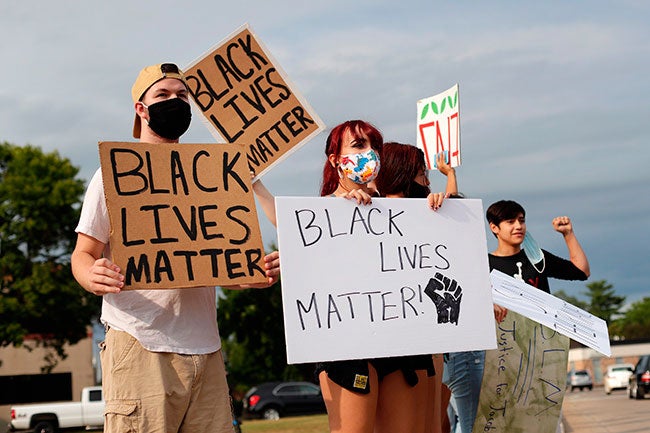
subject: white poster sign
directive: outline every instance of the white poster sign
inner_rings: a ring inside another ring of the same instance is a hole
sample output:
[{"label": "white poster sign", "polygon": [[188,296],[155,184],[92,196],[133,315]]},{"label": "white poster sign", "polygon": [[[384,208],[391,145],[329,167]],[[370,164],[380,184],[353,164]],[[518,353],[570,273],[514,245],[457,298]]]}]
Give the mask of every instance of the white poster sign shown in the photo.
[{"label": "white poster sign", "polygon": [[444,151],[447,162],[453,167],[461,165],[460,134],[459,85],[457,84],[447,90],[434,96],[417,101],[417,146],[424,151],[426,161],[429,169],[436,169],[436,155]]},{"label": "white poster sign", "polygon": [[607,326],[606,322],[590,313],[554,296],[496,270],[492,270],[491,275],[494,303],[517,312],[570,338],[596,350],[606,356],[611,356],[611,351]]},{"label": "white poster sign", "polygon": [[372,204],[363,206],[342,198],[315,198],[277,197],[276,202],[282,281],[283,303],[288,363],[293,363],[410,355],[496,348],[496,343],[482,202],[474,199],[447,200],[437,212],[431,210],[424,199],[373,199]]}]

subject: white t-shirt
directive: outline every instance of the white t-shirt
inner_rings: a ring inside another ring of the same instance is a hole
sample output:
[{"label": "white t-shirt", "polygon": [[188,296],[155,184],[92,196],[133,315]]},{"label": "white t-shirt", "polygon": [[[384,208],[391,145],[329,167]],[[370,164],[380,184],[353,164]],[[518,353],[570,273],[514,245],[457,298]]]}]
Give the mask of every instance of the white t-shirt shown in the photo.
[{"label": "white t-shirt", "polygon": [[[117,294],[107,294],[103,296],[101,321],[111,327],[128,333],[134,337],[148,350],[156,352],[170,352],[186,354],[203,354],[215,352],[221,348],[216,316],[216,295],[214,287],[199,288],[148,290],[125,290]],[[103,187],[101,170],[97,170],[88,186],[76,232],[90,236],[105,244],[104,257],[111,259],[109,242],[110,224]]]}]

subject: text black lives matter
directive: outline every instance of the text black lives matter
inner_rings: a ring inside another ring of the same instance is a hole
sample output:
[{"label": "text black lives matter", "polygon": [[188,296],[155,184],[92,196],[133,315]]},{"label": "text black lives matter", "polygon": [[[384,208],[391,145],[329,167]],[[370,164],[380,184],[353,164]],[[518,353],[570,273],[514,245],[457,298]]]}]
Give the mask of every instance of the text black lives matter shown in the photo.
[{"label": "text black lives matter", "polygon": [[[246,217],[251,211],[247,205],[235,204],[222,208],[217,202],[220,193],[248,193],[249,189],[235,168],[243,153],[226,151],[213,154],[206,150],[198,150],[189,157],[183,157],[178,151],[169,151],[166,169],[157,171],[149,151],[142,152],[131,148],[115,148],[110,151],[112,171],[112,182],[119,197],[142,197],[141,206],[121,206],[119,214],[121,230],[120,244],[125,248],[149,247],[149,252],[140,252],[127,257],[125,270],[126,284],[174,282],[181,273],[183,280],[195,281],[195,268],[209,269],[213,278],[222,277],[224,268],[228,280],[256,274],[265,275],[259,264],[264,252],[259,248],[240,248],[250,239],[251,229]],[[193,241],[217,241],[224,246],[193,249],[177,249],[174,245],[186,240]],[[181,206],[175,204],[177,196],[192,197],[203,196],[203,204],[188,204]],[[205,197],[213,198],[215,202],[205,203]],[[219,168],[216,170],[203,170],[206,166]],[[136,234],[148,230],[148,237]]]},{"label": "text black lives matter", "polygon": [[[270,160],[287,151],[286,145],[299,141],[310,134],[315,122],[292,95],[292,91],[285,83],[280,74],[263,53],[254,47],[252,35],[248,33],[231,41],[221,53],[216,53],[208,64],[202,62],[194,73],[189,71],[186,78],[191,92],[198,106],[226,141],[233,143],[243,139],[247,147],[247,160],[250,170],[255,171]],[[268,121],[272,118],[269,124],[253,136],[247,131],[258,123],[264,124]],[[215,71],[219,79],[215,82],[208,71]],[[214,114],[215,104],[219,107],[219,114]]]}]

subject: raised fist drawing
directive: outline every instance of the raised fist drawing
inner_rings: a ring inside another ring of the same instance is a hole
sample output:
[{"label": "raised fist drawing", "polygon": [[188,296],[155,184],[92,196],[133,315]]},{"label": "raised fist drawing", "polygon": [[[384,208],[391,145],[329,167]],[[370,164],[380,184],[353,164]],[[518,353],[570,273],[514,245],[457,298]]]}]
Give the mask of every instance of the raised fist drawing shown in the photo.
[{"label": "raised fist drawing", "polygon": [[462,297],[462,289],[455,280],[446,277],[437,272],[434,277],[430,279],[424,291],[427,296],[433,301],[436,307],[438,319],[438,323],[452,323],[457,325],[460,311],[460,305]]}]

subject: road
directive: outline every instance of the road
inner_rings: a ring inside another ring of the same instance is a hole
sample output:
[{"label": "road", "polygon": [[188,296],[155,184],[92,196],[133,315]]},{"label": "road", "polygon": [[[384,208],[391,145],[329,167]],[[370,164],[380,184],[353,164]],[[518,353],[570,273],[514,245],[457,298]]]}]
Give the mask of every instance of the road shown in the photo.
[{"label": "road", "polygon": [[564,429],[565,433],[650,433],[650,396],[643,400],[629,399],[625,390],[614,390],[610,395],[606,395],[600,386],[591,391],[582,391],[566,392],[563,407]]}]

